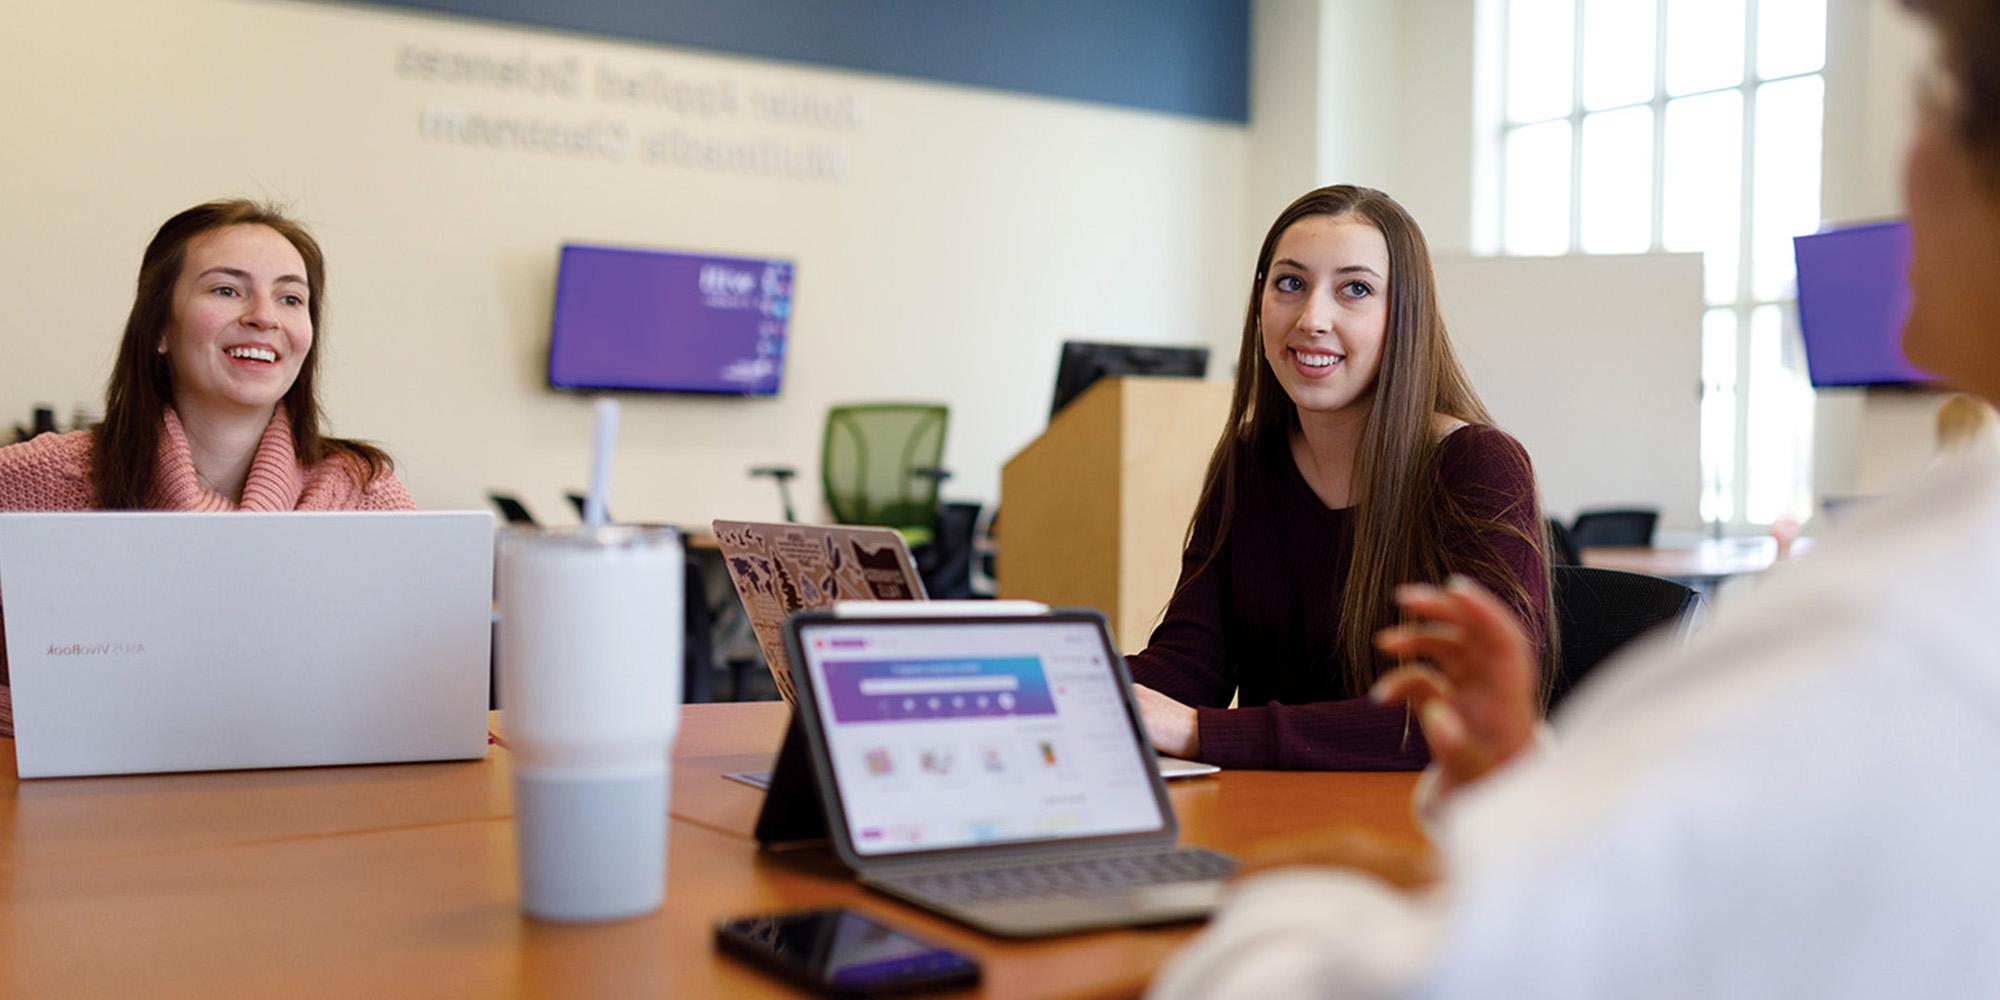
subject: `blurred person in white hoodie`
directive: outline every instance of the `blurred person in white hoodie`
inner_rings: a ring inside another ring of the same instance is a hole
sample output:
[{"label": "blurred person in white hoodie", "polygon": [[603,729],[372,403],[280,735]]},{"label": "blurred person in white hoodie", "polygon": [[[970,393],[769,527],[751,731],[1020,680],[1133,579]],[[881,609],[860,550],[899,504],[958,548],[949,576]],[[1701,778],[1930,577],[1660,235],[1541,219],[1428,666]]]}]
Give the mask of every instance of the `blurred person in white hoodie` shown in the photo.
[{"label": "blurred person in white hoodie", "polygon": [[[1933,468],[1913,494],[1872,506],[1713,617],[1689,645],[1645,644],[1599,674],[1563,706],[1551,735],[1538,735],[1532,661],[1518,627],[1501,605],[1470,583],[1406,588],[1401,597],[1411,623],[1382,633],[1382,648],[1412,663],[1383,679],[1375,694],[1414,704],[1436,760],[1417,795],[1437,846],[1435,859],[1400,858],[1331,832],[1319,846],[1290,849],[1325,864],[1267,871],[1244,878],[1210,926],[1161,971],[1152,995],[1163,1000],[1299,997],[2000,997],[2000,660],[2000,455],[1983,448]],[[1936,28],[1939,56],[1904,172],[1913,247],[1911,313],[1902,340],[1911,361],[1990,403],[2000,402],[2000,1],[1904,0]]]}]

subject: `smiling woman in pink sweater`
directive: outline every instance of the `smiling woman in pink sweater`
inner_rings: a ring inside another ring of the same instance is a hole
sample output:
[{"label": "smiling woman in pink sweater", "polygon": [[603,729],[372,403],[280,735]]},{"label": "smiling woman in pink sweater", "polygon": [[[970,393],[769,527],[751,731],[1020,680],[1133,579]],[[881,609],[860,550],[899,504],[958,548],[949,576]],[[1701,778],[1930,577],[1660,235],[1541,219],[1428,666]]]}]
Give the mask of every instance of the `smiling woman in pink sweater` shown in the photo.
[{"label": "smiling woman in pink sweater", "polygon": [[[367,443],[324,436],[315,380],[324,282],[324,256],[307,230],[275,210],[242,199],[207,203],[177,214],[163,224],[144,252],[135,297],[106,394],[105,421],[95,427],[0,448],[0,509],[53,511],[111,509],[186,511],[407,510],[415,508],[385,453]],[[0,640],[0,736],[13,732],[3,646]]]}]

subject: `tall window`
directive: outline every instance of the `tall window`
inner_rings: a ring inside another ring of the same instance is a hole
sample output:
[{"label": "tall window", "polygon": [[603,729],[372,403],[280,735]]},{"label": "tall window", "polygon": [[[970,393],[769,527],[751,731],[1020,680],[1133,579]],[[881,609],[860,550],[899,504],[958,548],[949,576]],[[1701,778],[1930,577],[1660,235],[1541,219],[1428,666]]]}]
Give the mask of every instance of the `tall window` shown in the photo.
[{"label": "tall window", "polygon": [[1498,158],[1499,250],[1514,254],[1619,253],[1696,250],[1704,254],[1706,311],[1702,327],[1701,515],[1711,523],[1764,524],[1787,515],[1803,519],[1811,512],[1812,401],[1795,321],[1792,237],[1814,231],[1819,221],[1826,0],[1495,0],[1504,7],[1503,122]]}]

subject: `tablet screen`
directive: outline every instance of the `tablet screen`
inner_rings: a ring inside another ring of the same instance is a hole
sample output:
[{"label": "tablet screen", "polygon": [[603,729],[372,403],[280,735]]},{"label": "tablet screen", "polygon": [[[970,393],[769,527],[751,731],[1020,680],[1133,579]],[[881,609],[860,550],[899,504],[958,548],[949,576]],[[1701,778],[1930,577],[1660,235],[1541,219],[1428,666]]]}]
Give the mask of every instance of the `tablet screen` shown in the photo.
[{"label": "tablet screen", "polygon": [[1107,836],[1161,830],[1168,822],[1154,788],[1153,757],[1128,713],[1124,687],[1099,623],[1089,620],[999,622],[826,622],[803,625],[800,636],[853,850],[862,855],[881,855],[1008,842]]}]

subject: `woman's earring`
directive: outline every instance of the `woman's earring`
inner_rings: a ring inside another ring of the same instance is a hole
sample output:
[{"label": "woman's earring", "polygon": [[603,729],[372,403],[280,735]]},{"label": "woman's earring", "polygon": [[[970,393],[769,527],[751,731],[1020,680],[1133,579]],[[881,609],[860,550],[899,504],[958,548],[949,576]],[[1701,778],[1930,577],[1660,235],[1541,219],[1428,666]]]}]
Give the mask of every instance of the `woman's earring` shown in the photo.
[{"label": "woman's earring", "polygon": [[158,342],[156,353],[160,355],[165,355],[168,351],[168,347],[166,341],[163,339]]}]

